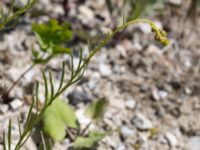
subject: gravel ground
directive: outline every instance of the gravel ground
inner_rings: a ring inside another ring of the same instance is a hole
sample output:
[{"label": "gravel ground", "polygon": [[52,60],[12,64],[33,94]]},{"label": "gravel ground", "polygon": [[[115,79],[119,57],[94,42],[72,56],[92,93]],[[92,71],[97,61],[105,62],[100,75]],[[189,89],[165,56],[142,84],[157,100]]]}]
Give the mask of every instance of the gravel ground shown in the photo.
[{"label": "gravel ground", "polygon": [[[113,134],[104,138],[98,145],[98,150],[200,150],[200,108],[200,79],[199,75],[200,69],[200,51],[199,53],[200,44],[198,40],[200,36],[199,19],[195,25],[189,20],[184,19],[184,11],[187,7],[187,3],[182,4],[177,1],[171,1],[171,5],[165,4],[166,10],[160,15],[149,16],[159,26],[167,29],[172,44],[164,48],[154,41],[153,36],[149,31],[148,26],[143,24],[132,26],[116,37],[92,59],[81,81],[66,91],[62,96],[73,105],[76,109],[77,116],[83,127],[87,125],[90,121],[82,113],[87,104],[98,98],[105,97],[109,104],[102,122],[97,125],[92,125],[90,129],[104,130],[109,131],[119,129],[119,132],[113,132]],[[52,17],[61,20],[65,20],[73,23],[72,29],[75,31],[75,37],[71,45],[75,50],[81,47],[84,49],[84,54],[88,53],[89,48],[86,42],[87,34],[96,35],[119,23],[117,16],[121,15],[119,9],[113,12],[114,16],[111,16],[103,0],[94,1],[90,0],[83,2],[70,1],[64,11],[61,0],[42,0],[28,14],[21,17],[15,28],[1,34],[0,45],[0,67],[1,73],[0,80],[1,92],[21,75],[22,72],[31,65],[31,48],[37,45],[35,38],[31,30],[31,22],[40,22],[47,21]],[[13,123],[13,146],[19,137],[17,130],[17,116],[24,116],[28,110],[28,106],[27,102],[33,91],[34,81],[37,80],[42,81],[40,70],[46,66],[36,66],[29,72],[11,93],[12,101],[7,104],[1,102],[0,109],[0,128],[6,131],[9,118],[11,118]],[[52,60],[47,64],[46,68],[52,68],[54,75],[55,81],[59,81],[59,77],[61,73],[61,65],[62,60],[70,59],[66,56],[62,56]],[[30,150],[37,149],[34,138],[30,138],[25,145],[23,149]],[[54,144],[56,150],[66,149],[70,144],[68,138],[64,142]],[[47,14],[33,17],[35,12],[39,12]],[[83,31],[87,31],[84,36],[79,34],[78,30]],[[116,7],[120,8],[122,4],[116,1]],[[75,57],[75,64],[79,59]],[[40,90],[41,96],[44,91]]]}]

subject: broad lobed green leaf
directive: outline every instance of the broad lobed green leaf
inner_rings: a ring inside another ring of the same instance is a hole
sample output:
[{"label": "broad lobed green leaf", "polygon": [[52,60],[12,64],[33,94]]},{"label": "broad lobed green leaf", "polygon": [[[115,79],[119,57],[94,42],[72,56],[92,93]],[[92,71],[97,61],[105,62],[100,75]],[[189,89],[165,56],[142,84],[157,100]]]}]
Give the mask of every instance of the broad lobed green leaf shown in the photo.
[{"label": "broad lobed green leaf", "polygon": [[43,131],[48,135],[55,141],[59,141],[63,140],[66,135],[65,128],[66,130],[66,127],[74,128],[78,128],[77,120],[75,114],[75,113],[72,107],[66,103],[61,99],[56,99],[52,104],[52,105],[48,107],[44,114],[42,121],[43,121]]}]

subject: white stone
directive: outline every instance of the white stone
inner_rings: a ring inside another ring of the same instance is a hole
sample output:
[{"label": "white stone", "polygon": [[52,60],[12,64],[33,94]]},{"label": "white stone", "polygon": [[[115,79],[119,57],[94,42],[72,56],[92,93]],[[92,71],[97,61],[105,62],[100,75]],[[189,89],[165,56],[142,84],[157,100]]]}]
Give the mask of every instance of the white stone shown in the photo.
[{"label": "white stone", "polygon": [[83,5],[82,4],[79,8],[79,12],[82,14],[80,15],[82,20],[84,19],[88,21],[89,21],[93,20],[95,16],[92,10],[89,8]]},{"label": "white stone", "polygon": [[19,99],[14,99],[10,104],[11,108],[14,110],[15,110],[22,106],[23,104],[23,102]]},{"label": "white stone", "polygon": [[148,130],[154,127],[153,126],[153,125],[151,121],[142,114],[141,113],[137,113],[135,117],[133,118],[133,122],[138,129],[143,130]]},{"label": "white stone", "polygon": [[152,94],[153,98],[156,100],[164,99],[165,98],[169,95],[168,94],[167,92],[163,90],[159,90],[159,92],[157,89],[153,89]]},{"label": "white stone", "polygon": [[152,95],[153,99],[158,101],[159,99],[160,101],[160,97],[158,93],[157,89],[153,89],[152,91]]},{"label": "white stone", "polygon": [[104,77],[111,75],[112,72],[110,66],[102,63],[102,64],[99,65],[99,70],[102,76],[106,76]]},{"label": "white stone", "polygon": [[126,146],[120,143],[116,149],[117,150],[127,150],[127,148],[125,147]]},{"label": "white stone", "polygon": [[129,109],[134,109],[136,105],[136,104],[135,100],[131,99],[129,101],[128,99],[125,103],[125,107]]},{"label": "white stone", "polygon": [[168,94],[166,91],[160,90],[159,89],[158,93],[161,98],[165,98],[169,95]]},{"label": "white stone", "polygon": [[32,138],[28,138],[23,147],[24,148],[28,150],[37,150],[36,144],[34,142]]},{"label": "white stone", "polygon": [[116,49],[123,57],[127,57],[127,53],[125,48],[123,48],[125,47],[119,44],[116,46]]},{"label": "white stone", "polygon": [[200,136],[194,136],[190,138],[187,144],[187,146],[188,150],[200,150]]},{"label": "white stone", "polygon": [[13,67],[9,69],[7,73],[8,75],[11,79],[11,80],[16,81],[21,74],[21,72],[19,72],[19,69],[14,67]]},{"label": "white stone", "polygon": [[175,136],[175,135],[170,132],[167,132],[165,135],[166,138],[170,146],[173,147],[177,146],[178,142],[176,137]]},{"label": "white stone", "polygon": [[133,137],[134,133],[133,129],[128,128],[127,126],[123,126],[121,129],[121,133],[124,138]]},{"label": "white stone", "polygon": [[26,73],[24,77],[25,77],[25,79],[29,82],[31,82],[35,74],[35,73],[34,69],[32,69]]},{"label": "white stone", "polygon": [[9,107],[7,107],[9,106],[5,104],[1,104],[0,108],[0,112],[3,113],[3,114],[7,112]]},{"label": "white stone", "polygon": [[76,57],[74,57],[73,60],[74,69],[75,71],[78,67],[80,59]]},{"label": "white stone", "polygon": [[91,80],[91,81],[88,82],[88,86],[90,90],[94,90],[96,87],[96,81]]},{"label": "white stone", "polygon": [[[147,23],[140,23],[138,26],[141,31],[145,34],[150,34],[152,32],[151,29],[150,25]],[[162,27],[162,23],[159,21],[154,21],[155,24],[157,28],[161,29]]]},{"label": "white stone", "polygon": [[145,52],[146,55],[150,55],[155,54],[159,55],[163,53],[162,52],[161,49],[157,46],[153,44],[149,45]]},{"label": "white stone", "polygon": [[57,5],[53,6],[54,10],[53,8],[54,13],[61,15],[64,15],[65,12],[62,6],[60,5]]},{"label": "white stone", "polygon": [[149,135],[140,133],[138,139],[138,143],[139,143],[141,147],[139,148],[142,150],[149,150],[148,137],[148,136]]},{"label": "white stone", "polygon": [[182,0],[169,0],[169,3],[174,5],[179,6],[182,4]]},{"label": "white stone", "polygon": [[140,30],[144,33],[146,34],[150,34],[151,32],[151,26],[150,28],[149,24],[145,23],[141,23],[139,26]]},{"label": "white stone", "polygon": [[141,51],[143,47],[142,46],[139,42],[135,42],[133,45],[133,49],[138,50],[136,51]]},{"label": "white stone", "polygon": [[[102,141],[103,142],[107,143],[107,144],[115,149],[117,148],[118,144],[119,143],[115,140],[113,140],[113,137],[106,136]],[[109,142],[108,143],[108,141],[109,141]]]},{"label": "white stone", "polygon": [[91,122],[91,119],[85,116],[85,113],[83,109],[80,109],[76,111],[76,116],[79,122],[82,126],[86,126],[87,125]]}]

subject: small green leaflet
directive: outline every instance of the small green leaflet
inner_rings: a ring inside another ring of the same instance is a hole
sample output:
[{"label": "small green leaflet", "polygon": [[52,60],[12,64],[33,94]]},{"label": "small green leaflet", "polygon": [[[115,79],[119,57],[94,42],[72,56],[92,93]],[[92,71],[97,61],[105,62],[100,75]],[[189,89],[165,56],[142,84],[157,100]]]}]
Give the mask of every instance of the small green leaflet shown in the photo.
[{"label": "small green leaflet", "polygon": [[105,112],[106,106],[107,108],[108,103],[106,99],[103,98],[92,102],[88,107],[86,110],[86,115],[92,119],[93,121],[97,121],[101,120]]},{"label": "small green leaflet", "polygon": [[[69,24],[65,23],[61,25],[59,24],[57,20],[51,19],[46,25],[45,23],[37,24],[33,23],[32,25],[32,29],[34,32],[40,47],[40,50],[37,50],[33,49],[33,59],[35,63],[44,63],[49,61],[54,55],[61,54],[70,54],[71,50],[65,46],[67,42],[69,42],[72,38],[72,33],[70,29],[69,31]],[[44,54],[48,55],[44,58],[42,56],[43,53],[44,56]]]}]

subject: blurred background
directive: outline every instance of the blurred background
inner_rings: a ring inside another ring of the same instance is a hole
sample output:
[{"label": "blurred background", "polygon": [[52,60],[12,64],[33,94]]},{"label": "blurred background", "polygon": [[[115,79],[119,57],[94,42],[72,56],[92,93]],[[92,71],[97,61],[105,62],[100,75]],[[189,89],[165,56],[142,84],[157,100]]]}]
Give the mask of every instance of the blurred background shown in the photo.
[{"label": "blurred background", "polygon": [[[84,56],[88,54],[90,49],[98,43],[110,29],[114,29],[122,24],[124,20],[129,21],[138,18],[143,18],[152,20],[160,28],[164,29],[168,34],[171,43],[165,47],[154,40],[154,35],[151,31],[149,25],[142,23],[131,25],[125,30],[117,34],[91,61],[85,72],[83,79],[63,94],[63,96],[76,110],[80,122],[83,126],[88,124],[88,119],[82,113],[84,108],[95,99],[105,97],[109,104],[102,122],[97,125],[94,125],[89,128],[105,131],[111,131],[119,129],[119,132],[114,132],[102,140],[97,147],[98,150],[200,150],[200,49],[200,21],[199,17],[200,9],[200,1],[196,0],[41,0],[29,11],[21,16],[17,21],[14,27],[0,33],[0,68],[1,72],[0,81],[0,92],[18,78],[25,68],[32,64],[31,55],[31,51],[33,47],[37,47],[37,43],[31,29],[31,23],[34,22],[38,23],[45,22],[52,18],[56,19],[60,22],[69,22],[71,28],[73,33],[73,39],[68,45],[73,49],[75,57],[74,60],[77,65],[79,59],[77,51],[82,47],[84,51]],[[34,82],[42,79],[40,70],[46,68],[51,68],[55,75],[54,80],[59,83],[59,79],[61,72],[61,62],[69,57],[61,56],[52,60],[45,66],[37,66],[29,72],[12,92],[12,101],[7,104],[1,102],[0,109],[0,129],[6,129],[10,117],[14,119],[18,115],[26,115],[28,108],[28,99],[33,93]],[[36,149],[37,141],[32,138],[25,145],[25,149],[29,150]],[[55,143],[55,149],[61,150],[66,149],[70,141],[66,138],[65,142]],[[14,9],[18,9],[23,3],[23,1],[16,1]],[[2,3],[5,8],[10,6],[10,1],[3,1]],[[17,132],[13,139],[17,140]],[[13,130],[18,129],[14,125]],[[40,90],[41,94],[45,91]]]}]

